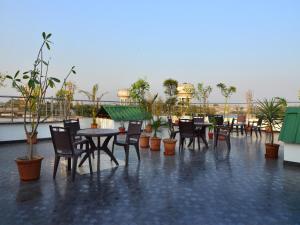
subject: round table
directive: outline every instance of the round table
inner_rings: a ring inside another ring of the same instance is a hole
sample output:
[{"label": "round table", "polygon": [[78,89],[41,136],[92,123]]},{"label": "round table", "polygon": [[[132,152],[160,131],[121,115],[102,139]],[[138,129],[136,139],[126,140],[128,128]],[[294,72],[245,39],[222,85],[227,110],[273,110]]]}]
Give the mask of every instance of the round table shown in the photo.
[{"label": "round table", "polygon": [[[86,129],[82,129],[77,132],[78,137],[79,136],[83,136],[89,141],[91,148],[92,152],[93,151],[97,150],[98,153],[97,158],[97,171],[99,171],[100,165],[100,150],[102,150],[107,154],[109,155],[112,160],[113,161],[114,161],[116,165],[120,165],[108,147],[109,142],[112,137],[114,137],[120,133],[117,129],[113,129],[93,128],[88,128]],[[88,155],[85,155],[81,161],[79,165],[80,166],[82,165],[84,161],[88,158]],[[97,147],[93,140],[93,136],[98,138],[98,142]],[[100,137],[106,137],[102,145],[101,145],[100,141]]]}]

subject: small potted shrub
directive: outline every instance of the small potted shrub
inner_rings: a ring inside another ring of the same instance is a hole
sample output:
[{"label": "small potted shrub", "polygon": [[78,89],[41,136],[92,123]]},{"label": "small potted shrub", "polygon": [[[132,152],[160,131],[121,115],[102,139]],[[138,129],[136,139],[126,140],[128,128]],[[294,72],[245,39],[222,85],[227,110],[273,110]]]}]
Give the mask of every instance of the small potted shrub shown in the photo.
[{"label": "small potted shrub", "polygon": [[139,143],[141,148],[148,148],[149,146],[149,141],[150,137],[149,134],[145,133],[142,133],[140,136]]},{"label": "small potted shrub", "polygon": [[[36,59],[33,65],[33,69],[25,72],[21,75],[19,70],[14,76],[7,75],[6,78],[10,79],[14,88],[19,92],[20,92],[25,103],[24,112],[24,120],[23,122],[26,135],[28,139],[29,146],[29,150],[27,155],[23,157],[19,157],[15,160],[17,164],[20,177],[21,180],[26,181],[35,180],[39,179],[40,175],[41,164],[43,159],[43,157],[33,154],[33,145],[36,141],[37,130],[40,123],[46,120],[49,117],[44,117],[43,110],[43,106],[46,104],[45,99],[48,88],[54,88],[56,83],[60,82],[60,80],[54,77],[49,76],[48,73],[49,62],[44,61],[43,56],[43,52],[46,47],[49,51],[51,42],[50,40],[51,34],[47,34],[42,32],[43,42],[40,48]],[[67,77],[72,73],[76,74],[73,66]]]},{"label": "small potted shrub", "polygon": [[96,84],[94,86],[93,84],[92,91],[90,92],[82,90],[78,91],[81,93],[87,96],[87,97],[92,103],[92,110],[91,115],[92,113],[92,119],[91,128],[98,128],[98,125],[96,119],[98,111],[99,106],[99,102],[101,102],[102,97],[109,92],[105,92],[100,95],[100,97],[97,97],[98,92],[99,88],[99,86],[100,85]]},{"label": "small potted shrub", "polygon": [[213,136],[214,132],[215,124],[216,122],[214,117],[212,116],[210,116],[209,118],[209,122],[212,124],[207,128],[209,129],[208,134],[209,140],[212,140],[214,135]]},{"label": "small potted shrub", "polygon": [[169,130],[170,137],[165,139],[163,139],[164,147],[164,155],[175,155],[175,149],[177,140],[173,138],[171,138],[171,131]]},{"label": "small potted shrub", "polygon": [[273,98],[269,100],[265,98],[262,102],[258,100],[258,104],[257,109],[258,117],[262,119],[263,121],[263,126],[269,129],[270,135],[270,139],[267,143],[267,139],[266,142],[265,147],[266,149],[265,158],[277,159],[278,157],[279,144],[275,144],[274,141],[274,128],[279,128],[280,130],[282,123],[286,104],[285,100],[278,98]]},{"label": "small potted shrub", "polygon": [[153,151],[160,151],[161,139],[161,138],[157,136],[157,134],[159,130],[159,128],[163,125],[162,121],[160,117],[158,117],[157,120],[152,119],[152,127],[154,131],[153,137],[150,138],[150,149]]},{"label": "small potted shrub", "polygon": [[122,134],[124,134],[126,131],[124,124],[124,121],[120,121],[119,133],[120,132]]}]

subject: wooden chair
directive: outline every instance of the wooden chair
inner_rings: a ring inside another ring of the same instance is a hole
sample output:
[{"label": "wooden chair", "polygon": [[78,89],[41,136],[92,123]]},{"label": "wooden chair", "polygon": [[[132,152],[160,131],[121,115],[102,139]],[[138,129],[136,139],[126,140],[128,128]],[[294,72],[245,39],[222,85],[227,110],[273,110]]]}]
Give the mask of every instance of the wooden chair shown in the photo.
[{"label": "wooden chair", "polygon": [[78,157],[82,155],[81,154],[85,153],[88,154],[89,164],[90,170],[90,174],[92,174],[92,167],[89,148],[85,149],[86,150],[80,149],[78,149],[74,146],[70,130],[70,128],[66,127],[55,127],[50,125],[50,131],[54,149],[55,154],[55,158],[53,175],[53,179],[55,179],[60,159],[60,157],[68,158],[73,160],[72,171],[72,179],[74,182],[76,172]]},{"label": "wooden chair", "polygon": [[126,135],[125,139],[123,134],[121,139],[118,135],[114,140],[112,149],[112,153],[114,153],[114,147],[115,145],[122,146],[124,147],[126,160],[126,166],[128,165],[129,153],[129,149],[130,145],[133,145],[135,148],[138,158],[139,162],[140,161],[139,144],[139,139],[141,134],[142,122],[143,121],[130,121],[128,127],[128,129],[126,133]]}]

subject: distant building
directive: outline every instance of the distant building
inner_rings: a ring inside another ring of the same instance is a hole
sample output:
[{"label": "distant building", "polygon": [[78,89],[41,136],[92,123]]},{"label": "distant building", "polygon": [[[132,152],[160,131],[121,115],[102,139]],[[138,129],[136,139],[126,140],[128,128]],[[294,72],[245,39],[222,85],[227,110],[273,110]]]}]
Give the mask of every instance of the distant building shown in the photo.
[{"label": "distant building", "polygon": [[177,88],[178,94],[177,93],[177,97],[179,101],[180,102],[191,102],[189,101],[193,98],[195,91],[194,85],[189,83],[181,83],[183,84],[179,84]]},{"label": "distant building", "polygon": [[121,104],[126,104],[130,103],[130,94],[129,89],[119,89],[117,93],[117,95],[119,98]]}]

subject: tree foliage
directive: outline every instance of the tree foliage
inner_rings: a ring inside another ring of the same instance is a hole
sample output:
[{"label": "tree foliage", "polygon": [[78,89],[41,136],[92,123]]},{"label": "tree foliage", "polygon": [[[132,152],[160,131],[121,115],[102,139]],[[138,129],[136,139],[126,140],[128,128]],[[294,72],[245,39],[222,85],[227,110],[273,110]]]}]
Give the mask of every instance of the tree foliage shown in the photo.
[{"label": "tree foliage", "polygon": [[139,104],[143,104],[143,103],[145,100],[146,91],[147,93],[150,89],[150,85],[145,79],[141,79],[141,78],[139,79],[131,85],[129,92],[130,92],[130,96],[133,100],[138,102]]}]

